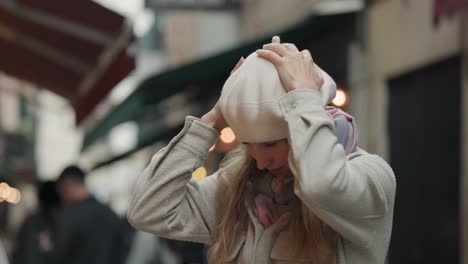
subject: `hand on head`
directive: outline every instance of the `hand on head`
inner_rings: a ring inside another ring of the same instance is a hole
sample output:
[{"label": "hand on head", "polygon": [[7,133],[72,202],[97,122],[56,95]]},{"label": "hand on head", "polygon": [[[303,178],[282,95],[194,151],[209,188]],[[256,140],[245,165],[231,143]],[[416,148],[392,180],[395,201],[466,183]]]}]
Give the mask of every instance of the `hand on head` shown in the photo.
[{"label": "hand on head", "polygon": [[226,127],[228,126],[224,118],[219,109],[219,105],[217,102],[216,104],[209,112],[202,116],[201,121],[206,124],[220,131]]},{"label": "hand on head", "polygon": [[263,45],[264,48],[256,51],[257,55],[269,61],[274,64],[280,77],[281,81],[287,92],[298,89],[310,88],[319,91],[323,84],[324,80],[322,75],[318,68],[313,62],[312,56],[308,50],[299,51],[295,45],[290,43],[284,43],[280,44],[278,40],[275,42]]}]

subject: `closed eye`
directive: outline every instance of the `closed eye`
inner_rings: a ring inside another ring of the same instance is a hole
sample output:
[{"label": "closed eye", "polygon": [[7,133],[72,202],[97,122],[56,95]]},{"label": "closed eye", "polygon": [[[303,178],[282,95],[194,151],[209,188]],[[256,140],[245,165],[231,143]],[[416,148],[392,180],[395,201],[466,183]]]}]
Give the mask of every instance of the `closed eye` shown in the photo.
[{"label": "closed eye", "polygon": [[265,147],[272,147],[276,145],[278,141],[274,141],[272,142],[267,142],[263,143]]}]

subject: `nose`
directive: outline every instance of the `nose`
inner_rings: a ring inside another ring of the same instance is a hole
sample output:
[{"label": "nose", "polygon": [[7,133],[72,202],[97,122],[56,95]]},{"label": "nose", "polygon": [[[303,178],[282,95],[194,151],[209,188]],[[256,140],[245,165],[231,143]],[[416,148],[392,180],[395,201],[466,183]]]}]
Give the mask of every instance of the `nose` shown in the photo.
[{"label": "nose", "polygon": [[270,162],[267,154],[263,148],[262,147],[255,144],[250,144],[248,147],[248,151],[252,158],[256,160],[256,165],[257,169],[262,170],[267,169]]},{"label": "nose", "polygon": [[262,158],[256,158],[256,165],[258,170],[263,170],[267,168],[267,163],[266,159]]},{"label": "nose", "polygon": [[256,161],[256,165],[258,170],[261,170],[268,169],[270,165],[271,161],[271,160],[267,154],[263,152],[259,151],[257,151],[254,156],[253,156]]}]

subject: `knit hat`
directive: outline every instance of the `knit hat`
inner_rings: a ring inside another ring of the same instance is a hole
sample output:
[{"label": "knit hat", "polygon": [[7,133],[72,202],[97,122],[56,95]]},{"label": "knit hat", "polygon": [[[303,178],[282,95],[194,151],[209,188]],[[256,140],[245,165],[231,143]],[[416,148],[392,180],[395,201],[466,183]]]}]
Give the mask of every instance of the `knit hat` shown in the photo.
[{"label": "knit hat", "polygon": [[[242,65],[228,78],[223,87],[219,101],[219,105],[221,112],[227,123],[232,129],[240,142],[257,143],[274,141],[287,138],[288,134],[287,125],[280,108],[279,101],[286,93],[275,67],[272,63],[262,58],[258,57],[256,53],[253,53],[247,57]],[[323,76],[324,82],[320,90],[323,106],[327,105],[334,97],[336,92],[336,84],[329,75],[317,66]]]}]

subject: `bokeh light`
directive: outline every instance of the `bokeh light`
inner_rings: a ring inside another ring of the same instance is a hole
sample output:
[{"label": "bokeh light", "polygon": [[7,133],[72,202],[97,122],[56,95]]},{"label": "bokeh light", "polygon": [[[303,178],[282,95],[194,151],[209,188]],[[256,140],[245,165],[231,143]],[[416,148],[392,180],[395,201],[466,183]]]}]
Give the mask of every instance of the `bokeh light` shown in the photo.
[{"label": "bokeh light", "polygon": [[214,150],[216,146],[216,144],[214,144],[214,145],[210,147],[209,152],[215,151]]},{"label": "bokeh light", "polygon": [[333,105],[338,106],[336,107],[341,107],[345,105],[347,101],[347,95],[342,89],[338,89],[335,97],[332,101]]},{"label": "bokeh light", "polygon": [[10,187],[8,184],[3,182],[4,183],[0,183],[0,202],[6,201],[11,203],[15,203],[15,204],[19,202],[21,198],[21,195],[19,191],[15,188]]},{"label": "bokeh light", "polygon": [[202,166],[202,167],[199,168],[192,173],[192,177],[197,179],[200,180],[206,177],[208,173],[206,168]]},{"label": "bokeh light", "polygon": [[221,132],[220,140],[224,143],[229,144],[234,142],[236,138],[234,133],[230,127],[225,127]]}]

